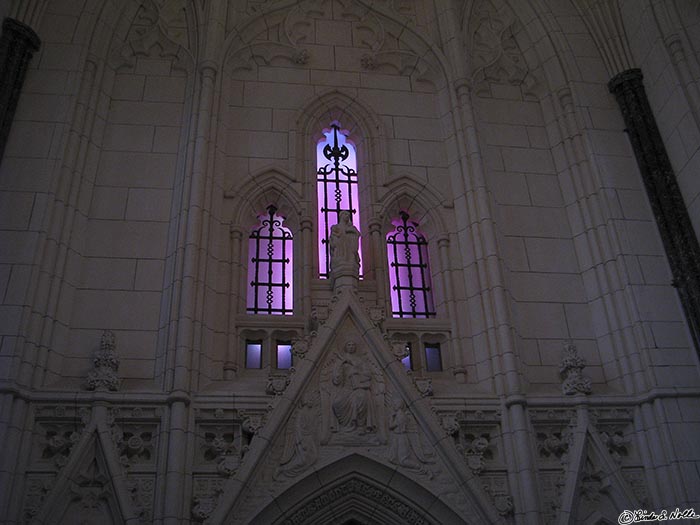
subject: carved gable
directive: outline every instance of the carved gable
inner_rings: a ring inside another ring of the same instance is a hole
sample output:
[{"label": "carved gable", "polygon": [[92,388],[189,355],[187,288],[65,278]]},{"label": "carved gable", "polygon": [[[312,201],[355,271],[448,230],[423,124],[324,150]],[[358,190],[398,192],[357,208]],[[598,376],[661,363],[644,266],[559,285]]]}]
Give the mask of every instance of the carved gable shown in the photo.
[{"label": "carved gable", "polygon": [[[455,516],[474,516],[477,522],[498,522],[498,516],[472,474],[462,461],[453,441],[446,436],[425,399],[410,379],[399,359],[394,355],[388,339],[372,321],[353,294],[345,292],[333,305],[326,321],[311,340],[295,348],[296,364],[288,387],[276,398],[266,423],[255,435],[237,473],[222,489],[217,510],[210,517],[215,522],[247,522],[284,492],[293,491],[297,482],[305,486],[321,472],[335,472],[331,465],[351,456],[359,458],[353,476],[334,480],[351,492],[368,493],[377,482],[381,486],[386,483],[374,478],[377,470],[395,471],[440,499]],[[335,484],[318,487],[318,496],[334,489]],[[440,522],[423,509],[425,523]],[[352,468],[353,460],[345,460]]]}]

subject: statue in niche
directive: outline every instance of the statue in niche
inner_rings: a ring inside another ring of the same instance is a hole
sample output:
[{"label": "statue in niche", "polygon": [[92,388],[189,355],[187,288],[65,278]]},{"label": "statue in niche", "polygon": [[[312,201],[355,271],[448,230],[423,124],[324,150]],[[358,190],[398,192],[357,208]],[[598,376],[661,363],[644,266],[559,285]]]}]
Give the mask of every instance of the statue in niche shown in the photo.
[{"label": "statue in niche", "polygon": [[383,389],[383,380],[365,351],[362,351],[354,340],[347,340],[343,347],[326,366],[323,374],[324,428],[324,442],[333,434],[339,437],[351,439],[355,436],[369,436],[370,441],[377,439],[383,441],[383,433],[378,423],[382,421]]},{"label": "statue in niche", "polygon": [[424,465],[434,462],[424,453],[420,440],[415,419],[408,409],[403,399],[397,396],[392,400],[392,411],[389,417],[388,426],[390,434],[389,439],[389,462],[422,473],[430,473]]},{"label": "statue in niche", "polygon": [[338,219],[338,223],[331,227],[329,240],[331,260],[331,270],[339,270],[342,266],[351,265],[354,270],[359,269],[360,260],[358,250],[358,244],[360,233],[358,229],[353,225],[351,211],[344,210],[339,213]]},{"label": "statue in niche", "polygon": [[313,465],[318,459],[317,429],[318,419],[313,401],[308,397],[304,396],[299,404],[295,419],[293,430],[287,441],[284,453],[278,469],[274,477],[278,478],[282,475],[289,477],[297,476]]}]

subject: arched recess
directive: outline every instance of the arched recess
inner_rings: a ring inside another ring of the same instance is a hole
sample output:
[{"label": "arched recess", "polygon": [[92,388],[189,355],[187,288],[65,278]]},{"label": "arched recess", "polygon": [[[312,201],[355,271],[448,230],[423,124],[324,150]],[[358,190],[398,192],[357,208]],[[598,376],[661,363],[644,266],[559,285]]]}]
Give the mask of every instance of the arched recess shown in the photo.
[{"label": "arched recess", "polygon": [[249,180],[239,188],[229,190],[224,193],[224,217],[230,217],[230,231],[237,234],[230,237],[231,247],[231,282],[229,294],[233,303],[229,305],[232,317],[228,323],[234,323],[235,316],[246,311],[246,292],[248,287],[247,274],[250,257],[248,253],[248,239],[251,232],[258,224],[260,214],[265,212],[271,204],[276,207],[278,215],[285,217],[284,226],[291,230],[293,237],[293,293],[295,310],[299,312],[301,291],[307,287],[306,279],[302,271],[304,267],[303,261],[309,260],[310,255],[304,253],[302,227],[303,209],[301,196],[299,192],[299,184],[284,170],[274,167],[268,167],[251,174]]},{"label": "arched recess", "polygon": [[[385,148],[385,135],[382,123],[372,111],[352,97],[338,90],[332,90],[314,98],[300,109],[295,120],[295,127],[291,132],[296,145],[297,156],[294,160],[296,171],[303,174],[303,195],[308,202],[316,202],[316,144],[325,138],[323,131],[328,129],[331,123],[338,122],[347,136],[347,140],[355,146],[357,155],[357,167],[361,216],[365,225],[362,229],[363,253],[369,253],[369,232],[366,226],[376,217],[376,211],[371,204],[377,201],[378,188],[386,178],[387,168],[387,158]],[[366,258],[364,265],[365,275],[373,269],[377,261]],[[317,274],[318,257],[314,256],[314,266]]]},{"label": "arched recess", "polygon": [[[393,221],[398,217],[400,212],[405,212],[409,214],[411,222],[418,223],[418,227],[427,240],[429,267],[435,305],[440,307],[437,312],[438,318],[447,313],[445,302],[447,298],[440,274],[450,269],[443,267],[438,247],[438,240],[447,238],[448,232],[446,217],[446,208],[452,205],[443,194],[433,186],[419,182],[409,173],[404,173],[392,178],[391,182],[381,189],[384,193],[378,203],[378,215],[381,219],[381,247],[377,256],[385,266],[387,260],[386,243],[387,234],[395,228]],[[387,289],[386,297],[391,298],[390,281],[388,275],[383,278],[383,284]],[[387,311],[391,311],[390,301],[387,301]]]},{"label": "arched recess", "polygon": [[318,470],[299,481],[276,498],[250,522],[256,524],[275,524],[303,522],[308,525],[321,525],[329,523],[352,523],[352,519],[365,523],[380,523],[388,525],[402,525],[406,523],[437,524],[449,523],[456,525],[468,523],[428,490],[399,472],[360,454],[351,454]]}]

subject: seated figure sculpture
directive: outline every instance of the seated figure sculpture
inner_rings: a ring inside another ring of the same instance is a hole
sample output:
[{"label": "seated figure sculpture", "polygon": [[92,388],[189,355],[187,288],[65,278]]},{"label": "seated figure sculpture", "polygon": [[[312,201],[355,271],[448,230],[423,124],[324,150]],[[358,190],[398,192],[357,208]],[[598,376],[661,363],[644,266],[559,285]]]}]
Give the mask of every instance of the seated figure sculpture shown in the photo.
[{"label": "seated figure sculpture", "polygon": [[353,340],[346,342],[332,373],[332,383],[337,387],[335,395],[332,401],[332,410],[334,423],[332,427],[335,432],[353,432],[357,430],[361,434],[375,432],[377,423],[371,388],[372,384],[372,372],[365,359],[357,353],[357,345]]}]

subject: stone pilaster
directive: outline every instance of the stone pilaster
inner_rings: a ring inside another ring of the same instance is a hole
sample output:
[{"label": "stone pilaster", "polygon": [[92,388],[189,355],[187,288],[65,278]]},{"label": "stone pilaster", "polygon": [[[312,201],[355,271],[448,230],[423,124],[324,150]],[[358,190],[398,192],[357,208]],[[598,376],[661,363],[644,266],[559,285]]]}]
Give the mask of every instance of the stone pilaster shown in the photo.
[{"label": "stone pilaster", "polygon": [[2,27],[2,33],[0,37],[0,162],[2,159],[5,147],[28,66],[34,52],[40,48],[40,40],[34,31],[28,26],[11,18],[5,18]]},{"label": "stone pilaster", "polygon": [[677,289],[689,324],[696,348],[700,352],[700,247],[672,167],[643,86],[641,69],[629,69],[614,76],[608,84],[609,90],[614,94],[620,107],[643,180],[671,268],[674,280],[673,284]]}]

